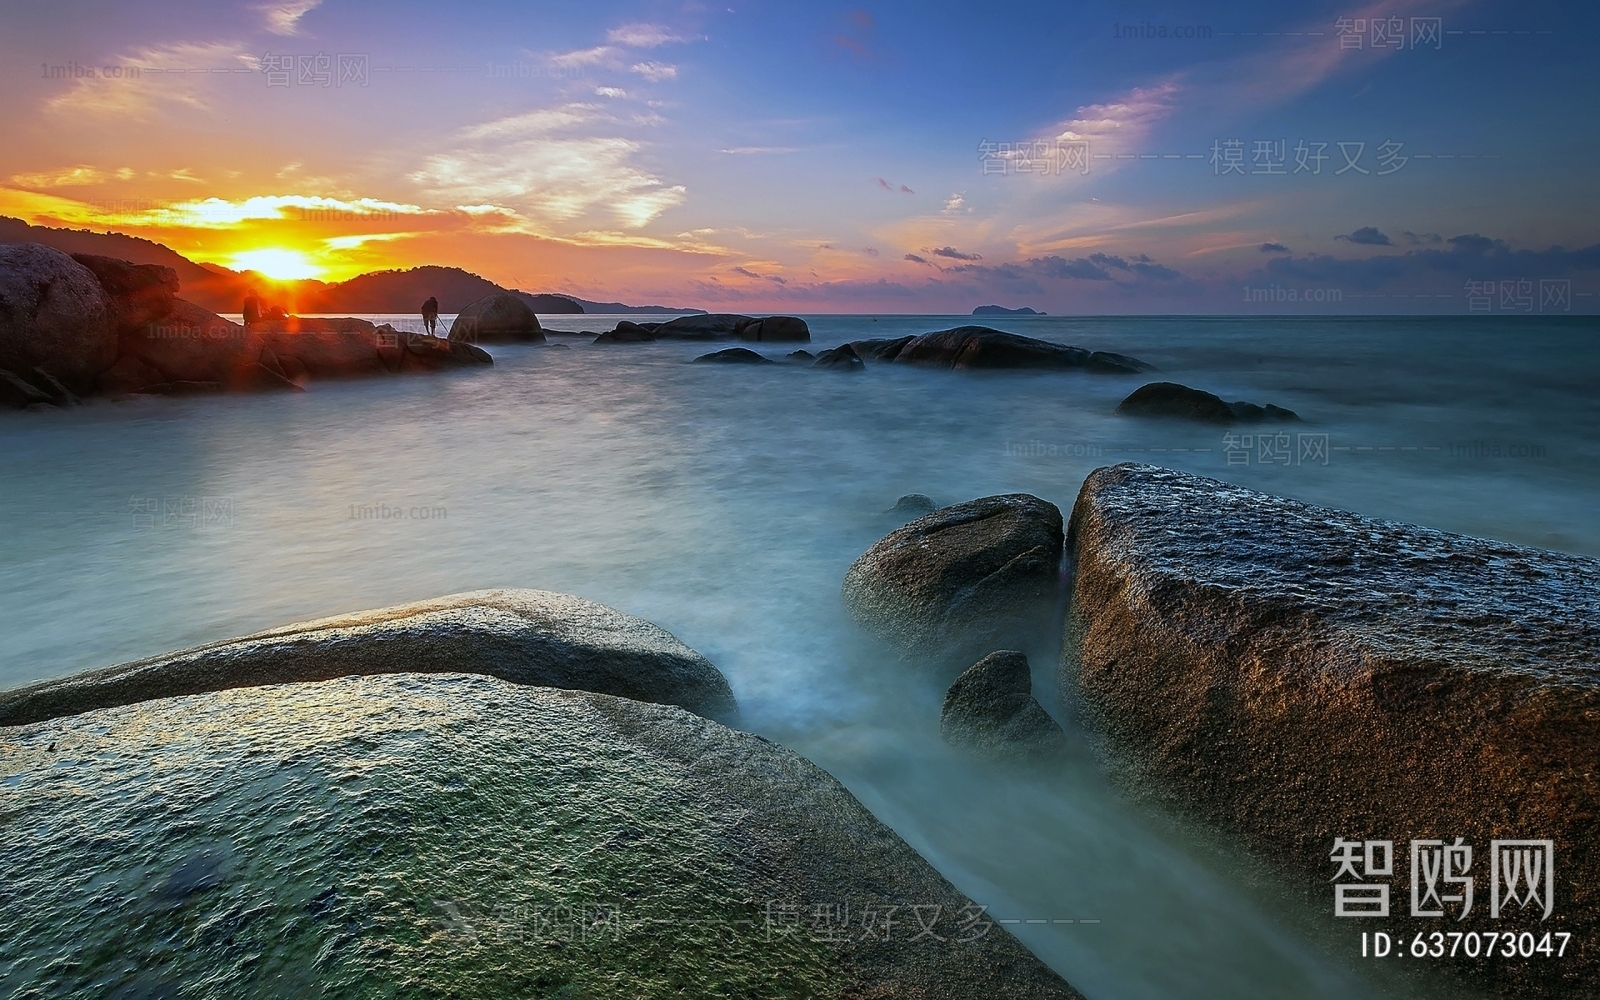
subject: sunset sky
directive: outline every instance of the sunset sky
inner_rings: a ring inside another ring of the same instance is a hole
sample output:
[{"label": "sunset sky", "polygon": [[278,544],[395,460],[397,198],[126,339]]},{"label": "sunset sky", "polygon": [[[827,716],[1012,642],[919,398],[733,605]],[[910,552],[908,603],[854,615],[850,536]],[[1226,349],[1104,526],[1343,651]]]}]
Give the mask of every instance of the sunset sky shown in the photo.
[{"label": "sunset sky", "polygon": [[1513,310],[1567,282],[1572,312],[1598,311],[1600,218],[1593,209],[1600,118],[1600,16],[1590,4],[1531,2],[948,4],[819,5],[596,3],[437,4],[294,0],[259,3],[4,3],[0,36],[0,213],[38,224],[111,229],[157,240],[194,259],[332,281],[383,268],[448,263],[521,289],[752,312],[964,312],[988,302],[1060,312],[1270,312],[1244,290],[1266,288],[1342,312],[1469,312],[1474,282],[1496,283],[1489,311]]}]

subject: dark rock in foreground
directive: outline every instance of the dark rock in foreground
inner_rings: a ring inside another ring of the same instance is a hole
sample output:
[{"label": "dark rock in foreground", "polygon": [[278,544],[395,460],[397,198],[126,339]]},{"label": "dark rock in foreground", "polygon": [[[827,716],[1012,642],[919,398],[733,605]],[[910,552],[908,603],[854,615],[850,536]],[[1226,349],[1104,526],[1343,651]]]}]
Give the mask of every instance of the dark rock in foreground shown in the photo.
[{"label": "dark rock in foreground", "polygon": [[496,292],[475,301],[463,308],[452,323],[447,339],[454,342],[477,343],[526,342],[542,343],[546,340],[534,309],[522,296],[507,292]]},{"label": "dark rock in foreground", "polygon": [[945,508],[915,519],[877,542],[848,569],[841,593],[853,617],[863,628],[899,649],[903,655],[939,662],[978,655],[999,648],[1025,647],[1045,619],[1057,593],[1063,541],[1061,514],[1056,506],[1025,493],[982,498]]},{"label": "dark rock in foreground", "polygon": [[785,360],[794,363],[807,363],[814,362],[815,356],[810,352],[803,349],[799,349],[785,355]]},{"label": "dark rock in foreground", "polygon": [[1269,404],[1265,406],[1244,402],[1228,403],[1211,393],[1170,382],[1156,382],[1140,387],[1122,401],[1114,412],[1125,415],[1174,418],[1213,423],[1251,422],[1267,420],[1295,421],[1299,419],[1295,412]]},{"label": "dark rock in foreground", "polygon": [[963,672],[946,692],[941,715],[941,735],[950,744],[996,758],[1046,756],[1065,748],[1065,735],[1058,723],[1033,699],[1031,673],[1027,657],[1020,651],[1002,650],[989,654]]},{"label": "dark rock in foreground", "polygon": [[77,393],[91,391],[95,377],[112,364],[117,355],[117,313],[92,271],[62,252],[37,244],[0,244],[0,368],[19,381],[41,396],[50,397],[48,387],[37,384],[35,369],[42,369]]},{"label": "dark rock in foreground", "polygon": [[[1392,882],[1393,915],[1381,928],[1408,943],[1418,930],[1573,932],[1572,946],[1562,960],[1426,963],[1491,977],[1500,996],[1583,996],[1600,977],[1600,664],[1600,561],[1329,510],[1154,466],[1122,465],[1096,470],[1085,483],[1072,514],[1068,549],[1077,567],[1062,661],[1062,687],[1079,690],[1106,728],[1117,764],[1138,787],[1230,830],[1297,872],[1319,911],[1332,917],[1335,839],[1394,841],[1396,860]],[[1476,901],[1465,921],[1409,918],[1408,842],[1459,838],[1473,849]],[[1547,919],[1540,899],[1490,919],[1492,840],[1551,840],[1554,844],[1554,906]]]},{"label": "dark rock in foreground", "polygon": [[1153,367],[1126,356],[1095,352],[977,326],[962,326],[954,329],[923,334],[910,340],[896,351],[893,358],[895,363],[918,364],[961,370],[982,369],[1037,369],[1046,370],[1081,369],[1109,372],[1149,370]]},{"label": "dark rock in foreground", "polygon": [[698,713],[723,717],[737,710],[726,680],[714,665],[659,627],[606,606],[568,595],[536,590],[493,590],[475,592],[285,626],[248,636],[0,692],[0,726],[21,724],[130,703],[230,688],[328,679],[353,674],[469,672],[485,674],[521,684],[580,689],[681,706]]},{"label": "dark rock in foreground", "polygon": [[693,359],[694,363],[734,364],[775,364],[771,360],[747,348],[730,348],[700,356]]},{"label": "dark rock in foreground", "polygon": [[821,352],[814,361],[812,367],[827,370],[857,372],[864,370],[865,366],[862,359],[850,344],[846,344]]},{"label": "dark rock in foreground", "polygon": [[[669,707],[584,692],[524,687],[481,676],[400,674],[204,694],[112,709],[8,731],[0,880],[10,899],[0,916],[9,979],[45,996],[164,996],[202,982],[208,995],[244,998],[301,996],[572,997],[995,997],[1066,1000],[1080,996],[976,906],[826,773],[789,750]],[[938,936],[917,940],[918,914]]]}]

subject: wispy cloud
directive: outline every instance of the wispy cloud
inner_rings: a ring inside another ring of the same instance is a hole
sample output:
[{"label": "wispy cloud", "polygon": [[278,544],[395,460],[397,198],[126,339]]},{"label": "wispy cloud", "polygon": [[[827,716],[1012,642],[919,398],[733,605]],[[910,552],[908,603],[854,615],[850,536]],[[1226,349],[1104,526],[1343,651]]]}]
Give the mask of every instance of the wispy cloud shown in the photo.
[{"label": "wispy cloud", "polygon": [[633,163],[643,145],[625,137],[593,134],[615,123],[594,105],[573,104],[486,122],[463,130],[454,150],[428,157],[411,179],[433,194],[461,203],[506,205],[525,215],[540,232],[551,233],[559,226],[598,210],[624,229],[640,228],[686,199],[686,187],[668,184]]},{"label": "wispy cloud", "polygon": [[217,91],[210,73],[162,74],[157,82],[150,70],[197,69],[257,69],[260,61],[235,42],[183,43],[141,48],[115,57],[114,61],[123,71],[122,77],[107,79],[99,75],[74,80],[70,88],[47,103],[47,109],[56,113],[83,113],[141,121],[149,119],[163,105],[203,111],[209,109],[208,98]]},{"label": "wispy cloud", "polygon": [[255,9],[264,15],[268,31],[281,35],[294,35],[299,33],[299,21],[302,16],[321,5],[322,0],[275,0],[277,1],[258,5]]},{"label": "wispy cloud", "polygon": [[644,61],[631,66],[630,71],[637,74],[654,83],[676,79],[678,72],[676,65],[653,61]]},{"label": "wispy cloud", "polygon": [[17,174],[12,176],[12,181],[22,187],[33,188],[92,186],[115,180],[128,180],[136,175],[132,168],[122,167],[115,171],[105,171],[87,164],[51,171]]},{"label": "wispy cloud", "polygon": [[607,33],[607,41],[613,44],[634,48],[651,48],[666,44],[689,42],[698,40],[697,36],[686,36],[659,25],[640,23],[632,23],[612,29]]}]

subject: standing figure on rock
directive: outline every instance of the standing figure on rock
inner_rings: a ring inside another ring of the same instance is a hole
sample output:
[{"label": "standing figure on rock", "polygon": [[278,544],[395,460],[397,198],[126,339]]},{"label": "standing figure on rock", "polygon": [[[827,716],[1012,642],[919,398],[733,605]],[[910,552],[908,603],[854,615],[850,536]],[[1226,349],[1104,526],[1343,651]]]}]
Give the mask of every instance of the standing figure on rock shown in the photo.
[{"label": "standing figure on rock", "polygon": [[261,320],[262,314],[261,301],[255,290],[251,289],[247,294],[242,305],[242,322],[246,327]]},{"label": "standing figure on rock", "polygon": [[422,305],[421,312],[427,333],[431,336],[435,336],[436,325],[439,312],[439,307],[436,297],[430,296]]}]

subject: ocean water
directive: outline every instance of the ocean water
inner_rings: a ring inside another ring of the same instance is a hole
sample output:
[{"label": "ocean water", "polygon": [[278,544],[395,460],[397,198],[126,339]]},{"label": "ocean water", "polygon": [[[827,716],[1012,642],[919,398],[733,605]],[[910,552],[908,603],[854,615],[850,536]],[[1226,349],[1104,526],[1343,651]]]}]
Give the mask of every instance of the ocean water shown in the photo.
[{"label": "ocean water", "polygon": [[[0,414],[0,688],[311,618],[484,587],[536,587],[582,594],[657,622],[718,663],[743,706],[742,726],[797,749],[837,776],[875,813],[1090,998],[1339,998],[1429,995],[1361,965],[1356,934],[1324,940],[1267,874],[1220,843],[1121,800],[1082,744],[1068,763],[1045,772],[991,767],[950,752],[937,737],[944,677],[926,676],[894,662],[853,632],[837,595],[847,565],[896,523],[883,513],[902,493],[924,492],[943,505],[997,492],[1028,491],[1068,509],[1089,470],[1120,461],[1150,461],[1333,507],[1537,546],[1600,556],[1600,324],[1539,318],[1007,318],[985,321],[1013,332],[1141,357],[1162,369],[1151,377],[1077,373],[956,373],[878,365],[858,374],[685,363],[725,344],[673,343],[595,347],[562,331],[609,330],[617,317],[547,316],[551,345],[493,345],[494,369],[316,384],[303,394],[98,402],[69,412]],[[1233,430],[1115,417],[1120,398],[1155,377],[1298,411],[1303,425]],[[810,316],[814,351],[850,339],[924,332],[974,321],[970,317]],[[1031,650],[1037,696],[1059,718],[1052,649]],[[798,345],[751,345],[778,359]],[[415,317],[372,317],[417,330]]]}]

